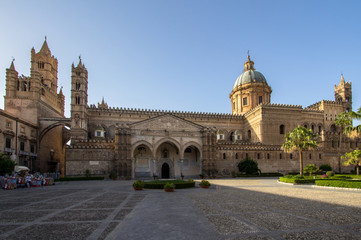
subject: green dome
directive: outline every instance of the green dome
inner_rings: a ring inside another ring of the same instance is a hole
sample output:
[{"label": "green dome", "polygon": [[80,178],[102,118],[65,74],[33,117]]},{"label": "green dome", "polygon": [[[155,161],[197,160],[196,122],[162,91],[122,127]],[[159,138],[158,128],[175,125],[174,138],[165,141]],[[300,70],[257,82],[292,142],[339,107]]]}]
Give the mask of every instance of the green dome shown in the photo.
[{"label": "green dome", "polygon": [[238,86],[239,86],[250,83],[265,83],[267,84],[266,78],[263,75],[263,74],[255,70],[250,70],[243,72],[236,80],[233,88],[235,88]]}]

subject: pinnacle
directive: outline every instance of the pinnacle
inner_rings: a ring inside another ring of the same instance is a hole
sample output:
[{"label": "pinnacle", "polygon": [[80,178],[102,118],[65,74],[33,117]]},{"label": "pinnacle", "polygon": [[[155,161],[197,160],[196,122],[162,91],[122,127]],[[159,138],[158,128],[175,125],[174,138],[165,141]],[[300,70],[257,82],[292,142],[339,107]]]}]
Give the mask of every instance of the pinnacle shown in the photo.
[{"label": "pinnacle", "polygon": [[14,61],[14,59],[11,63],[10,69],[13,70],[15,70]]},{"label": "pinnacle", "polygon": [[46,38],[46,36],[43,44],[39,52],[44,53],[46,55],[51,55],[51,52],[48,46]]}]

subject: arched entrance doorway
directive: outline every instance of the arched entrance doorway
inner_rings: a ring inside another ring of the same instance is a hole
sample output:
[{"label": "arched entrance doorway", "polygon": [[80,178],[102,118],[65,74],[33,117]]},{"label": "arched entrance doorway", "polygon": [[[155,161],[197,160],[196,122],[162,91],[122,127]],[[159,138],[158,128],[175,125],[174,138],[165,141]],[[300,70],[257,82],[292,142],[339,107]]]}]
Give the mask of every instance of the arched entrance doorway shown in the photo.
[{"label": "arched entrance doorway", "polygon": [[[162,143],[157,146],[156,144],[156,148],[155,152],[156,166],[156,171],[157,175],[161,178],[175,178],[176,176],[180,176],[180,170],[179,166],[180,152],[177,142],[170,140]],[[168,166],[168,171],[167,169]]]},{"label": "arched entrance doorway", "polygon": [[162,176],[161,174],[161,178],[165,179],[169,179],[170,177],[170,169],[168,163],[163,163],[162,165],[161,172]]}]

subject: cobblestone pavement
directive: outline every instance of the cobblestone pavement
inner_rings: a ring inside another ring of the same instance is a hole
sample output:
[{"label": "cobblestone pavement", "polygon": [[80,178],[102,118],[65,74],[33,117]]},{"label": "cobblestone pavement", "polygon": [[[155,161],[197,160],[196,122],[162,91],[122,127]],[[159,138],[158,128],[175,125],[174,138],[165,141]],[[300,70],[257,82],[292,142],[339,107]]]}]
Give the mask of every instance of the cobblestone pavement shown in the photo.
[{"label": "cobblestone pavement", "polygon": [[8,191],[0,190],[0,239],[233,239],[361,239],[361,191],[353,191],[311,188],[313,186],[293,186],[278,184],[276,179],[225,179],[223,180],[210,180],[213,186],[209,189],[194,188],[177,190],[173,193],[166,193],[161,190],[152,190],[134,191],[131,186],[133,181],[109,181],[67,182],[43,188],[19,189]]}]

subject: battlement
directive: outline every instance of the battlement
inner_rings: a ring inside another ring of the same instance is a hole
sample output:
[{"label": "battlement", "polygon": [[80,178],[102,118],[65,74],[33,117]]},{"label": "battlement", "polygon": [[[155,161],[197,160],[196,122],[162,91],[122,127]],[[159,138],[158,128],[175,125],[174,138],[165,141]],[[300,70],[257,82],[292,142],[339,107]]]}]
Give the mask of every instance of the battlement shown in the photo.
[{"label": "battlement", "polygon": [[319,109],[321,105],[329,105],[338,106],[342,106],[342,102],[338,102],[330,100],[324,100],[317,102],[305,108],[306,109],[317,109],[317,110]]},{"label": "battlement", "polygon": [[303,108],[301,105],[280,104],[268,103],[264,103],[266,104],[261,104],[251,109],[251,110],[244,114],[244,116],[248,116],[258,110],[262,108],[273,109],[281,109],[298,110],[310,112],[319,112],[319,113],[323,112],[322,110],[314,109]]},{"label": "battlement", "polygon": [[234,115],[227,113],[219,113],[197,112],[178,111],[170,110],[157,110],[129,108],[110,107],[106,108],[99,108],[95,106],[97,105],[91,105],[86,109],[90,112],[103,112],[108,113],[125,114],[144,115],[159,116],[157,115],[169,114],[174,115],[178,117],[185,118],[205,118],[210,119],[208,118],[227,119],[241,119],[244,117],[241,115]]},{"label": "battlement", "polygon": [[69,149],[114,149],[114,140],[97,140],[91,139],[93,140],[72,140],[72,141],[71,145],[67,145],[66,148]]}]

